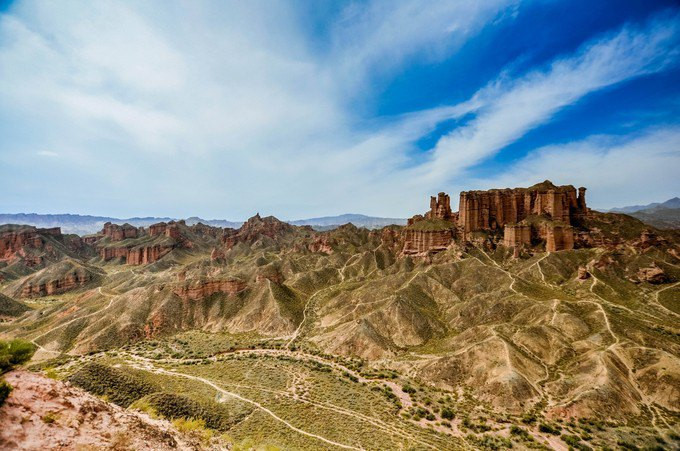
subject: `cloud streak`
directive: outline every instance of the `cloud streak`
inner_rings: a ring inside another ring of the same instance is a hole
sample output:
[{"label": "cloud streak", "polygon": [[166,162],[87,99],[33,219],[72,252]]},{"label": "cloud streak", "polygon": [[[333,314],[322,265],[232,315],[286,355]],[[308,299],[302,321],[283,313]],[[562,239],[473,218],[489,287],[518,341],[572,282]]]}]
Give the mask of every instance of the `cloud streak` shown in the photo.
[{"label": "cloud streak", "polygon": [[[456,50],[487,28],[513,19],[523,6],[516,0],[432,2],[425,9],[419,1],[388,2],[375,0],[359,8],[351,3],[328,27],[330,45],[323,49],[313,46],[296,5],[282,2],[166,3],[101,2],[19,2],[0,18],[0,118],[8,119],[0,124],[0,189],[3,193],[2,211],[75,212],[124,216],[144,215],[203,216],[242,219],[258,210],[288,218],[355,212],[401,217],[422,209],[422,198],[433,191],[467,188],[459,184],[473,182],[467,171],[590,93],[676,64],[678,43],[677,17],[656,20],[643,26],[618,29],[525,74],[502,73],[465,102],[388,117],[365,117],[362,107],[378,103],[381,86],[414,62],[431,64],[456,56]],[[462,124],[442,136],[431,150],[422,152],[415,143],[451,119]],[[47,148],[60,158],[45,158]]]}]

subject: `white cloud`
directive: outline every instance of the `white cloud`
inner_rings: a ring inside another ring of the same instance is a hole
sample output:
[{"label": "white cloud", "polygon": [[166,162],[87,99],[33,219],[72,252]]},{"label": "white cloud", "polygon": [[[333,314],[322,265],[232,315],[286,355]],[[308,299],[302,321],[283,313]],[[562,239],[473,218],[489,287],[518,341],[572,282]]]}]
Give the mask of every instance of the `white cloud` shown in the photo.
[{"label": "white cloud", "polygon": [[56,157],[60,155],[56,152],[47,150],[42,150],[37,152],[37,155],[41,156],[52,157]]},{"label": "white cloud", "polygon": [[603,209],[619,206],[649,203],[651,199],[662,201],[678,195],[680,191],[680,179],[677,172],[680,167],[680,128],[676,126],[653,128],[633,137],[617,136],[593,136],[581,141],[544,147],[530,153],[510,166],[504,174],[482,180],[470,180],[470,185],[475,188],[526,186],[547,178],[558,184],[571,184],[588,187],[587,199],[590,206]]},{"label": "white cloud", "polygon": [[[66,211],[125,216],[140,215],[206,216],[242,219],[258,210],[290,218],[352,211],[394,216],[420,210],[427,193],[449,188],[452,176],[464,180],[465,168],[488,157],[529,130],[547,121],[555,112],[597,89],[659,68],[674,57],[667,45],[678,33],[671,20],[639,30],[626,29],[513,81],[507,73],[466,102],[366,123],[348,105],[358,98],[374,96],[376,82],[395,75],[412,60],[436,61],[454,54],[456,49],[486,26],[515,14],[518,0],[428,2],[376,0],[361,8],[350,6],[331,32],[331,46],[324,52],[312,45],[293,6],[282,2],[170,3],[102,2],[16,2],[9,14],[0,15],[0,114],[12,120],[0,126],[0,133],[14,138],[0,140],[0,187],[6,207],[16,210]],[[473,120],[441,140],[429,155],[415,154],[413,144],[445,120],[476,114]],[[38,166],[23,154],[48,156],[34,149],[52,149],[60,158],[43,158]],[[29,131],[18,138],[17,130]]]},{"label": "white cloud", "polygon": [[511,79],[507,74],[477,93],[474,99],[481,104],[478,115],[468,124],[454,130],[441,138],[432,151],[430,162],[418,168],[416,172],[423,180],[432,184],[442,184],[455,178],[472,166],[491,156],[535,127],[549,121],[554,114],[565,107],[575,103],[588,94],[614,84],[648,73],[658,72],[677,59],[680,30],[676,19],[652,23],[644,29],[625,28],[619,32],[586,44],[574,54],[554,61],[546,69],[533,71],[517,79]]}]

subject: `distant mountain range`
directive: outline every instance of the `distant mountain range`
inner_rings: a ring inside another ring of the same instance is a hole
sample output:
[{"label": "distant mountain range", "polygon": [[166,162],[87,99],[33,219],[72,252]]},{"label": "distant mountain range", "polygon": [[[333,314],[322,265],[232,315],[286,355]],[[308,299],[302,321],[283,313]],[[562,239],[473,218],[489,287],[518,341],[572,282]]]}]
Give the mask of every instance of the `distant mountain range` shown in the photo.
[{"label": "distant mountain range", "polygon": [[637,218],[646,223],[660,229],[680,229],[680,197],[675,197],[662,203],[653,203],[646,205],[637,205],[611,209],[609,212],[624,213]]},{"label": "distant mountain range", "polygon": [[680,197],[675,197],[662,203],[652,203],[645,205],[638,205],[615,208],[608,210],[609,212],[624,213],[628,214],[644,210],[659,208],[680,208]]},{"label": "distant mountain range", "polygon": [[[63,233],[68,233],[82,235],[92,234],[100,231],[106,222],[118,224],[128,223],[137,227],[145,227],[160,222],[165,222],[178,219],[167,217],[146,217],[120,218],[71,214],[51,214],[19,213],[17,214],[0,214],[0,224],[23,224],[46,228],[51,227],[61,227]],[[342,215],[288,221],[294,225],[309,225],[317,229],[325,230],[334,228],[350,222],[359,227],[365,227],[371,229],[393,224],[402,225],[406,224],[407,220],[400,218],[386,218],[374,217],[358,214],[344,214]],[[192,225],[200,222],[210,226],[237,228],[241,226],[243,222],[218,219],[212,219],[208,220],[197,217],[186,218],[187,225]]]},{"label": "distant mountain range", "polygon": [[330,228],[349,223],[351,223],[359,227],[363,227],[371,229],[380,228],[390,225],[406,225],[408,219],[402,218],[389,218],[373,217],[360,214],[342,214],[344,215],[321,217],[289,221],[290,224],[297,225],[308,225],[314,227],[319,227]]}]

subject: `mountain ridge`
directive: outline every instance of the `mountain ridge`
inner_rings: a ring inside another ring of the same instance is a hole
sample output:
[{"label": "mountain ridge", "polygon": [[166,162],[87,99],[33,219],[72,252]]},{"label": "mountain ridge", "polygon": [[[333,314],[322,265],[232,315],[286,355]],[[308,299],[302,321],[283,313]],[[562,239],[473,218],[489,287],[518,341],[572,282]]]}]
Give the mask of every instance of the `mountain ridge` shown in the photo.
[{"label": "mountain ridge", "polygon": [[[146,227],[156,223],[177,220],[182,218],[160,217],[142,217],[120,218],[103,216],[71,214],[0,213],[0,224],[20,224],[46,228],[55,227],[61,227],[64,233],[71,233],[81,235],[87,235],[97,233],[108,222],[121,225],[127,223],[136,227]],[[387,225],[406,225],[406,218],[388,218],[376,217],[360,214],[345,213],[341,215],[284,221],[294,225],[308,225],[313,227],[326,228],[337,227],[350,222],[357,226],[371,229],[383,227]],[[184,219],[189,226],[199,223],[215,227],[232,228],[240,228],[244,221],[234,221],[223,219],[205,219],[195,216]]]}]

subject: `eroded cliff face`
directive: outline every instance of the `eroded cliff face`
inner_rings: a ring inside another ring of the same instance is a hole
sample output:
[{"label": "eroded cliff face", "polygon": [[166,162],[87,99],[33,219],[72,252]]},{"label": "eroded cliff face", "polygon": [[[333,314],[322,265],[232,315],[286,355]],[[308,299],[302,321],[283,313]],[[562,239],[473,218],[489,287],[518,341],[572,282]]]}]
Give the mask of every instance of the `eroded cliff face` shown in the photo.
[{"label": "eroded cliff face", "polygon": [[201,280],[193,281],[179,285],[172,292],[184,300],[198,300],[203,299],[217,293],[223,293],[229,295],[235,295],[245,290],[248,287],[245,281],[238,279],[221,279],[217,280]]},{"label": "eroded cliff face", "polygon": [[[234,247],[239,242],[252,243],[265,237],[275,241],[286,236],[294,233],[296,229],[295,227],[283,222],[272,216],[262,218],[259,213],[250,218],[238,229],[226,229],[222,238],[225,248],[228,250]],[[314,231],[310,228],[310,233]]]},{"label": "eroded cliff face", "polygon": [[52,236],[58,238],[62,237],[60,228],[39,229],[31,226],[20,226],[16,227],[8,228],[4,231],[0,232],[0,261],[12,261],[20,258],[24,258],[28,257],[27,264],[30,266],[33,262],[27,252],[28,248],[40,251],[49,250],[49,244],[42,235]]},{"label": "eroded cliff face", "polygon": [[126,239],[133,238],[137,238],[140,234],[139,229],[127,223],[122,225],[114,224],[108,221],[103,227],[102,232],[103,236],[108,237],[112,241],[122,241]]},{"label": "eroded cliff face", "polygon": [[[204,234],[217,236],[223,229],[213,228],[200,224],[188,228],[184,221],[171,221],[167,223],[163,222],[149,226],[148,233],[142,228],[137,228],[107,224],[102,232],[93,241],[94,245],[99,247],[99,255],[105,261],[120,259],[125,263],[131,265],[144,265],[156,262],[176,248],[190,248],[195,244],[183,233],[189,233],[194,231],[199,234]],[[125,239],[131,240],[118,245],[114,244]],[[209,234],[206,229],[213,229]],[[101,240],[108,237],[110,240]]]},{"label": "eroded cliff face", "polygon": [[38,297],[55,295],[67,292],[84,286],[92,280],[92,275],[88,272],[84,270],[79,270],[65,275],[62,277],[43,282],[29,282],[24,285],[21,292],[20,297],[24,298],[29,297]]},{"label": "eroded cliff face", "polygon": [[463,234],[481,230],[494,230],[503,228],[507,224],[518,223],[530,216],[545,216],[553,220],[573,225],[582,217],[587,215],[587,210],[585,198],[585,188],[579,188],[577,196],[577,189],[570,185],[562,186],[556,186],[549,181],[527,188],[521,188],[497,190],[460,192],[458,226]]},{"label": "eroded cliff face", "polygon": [[436,253],[447,249],[454,240],[454,235],[453,230],[449,229],[441,230],[422,230],[406,229],[404,232],[404,247],[402,251],[404,255],[420,255],[424,256],[430,253]]}]

